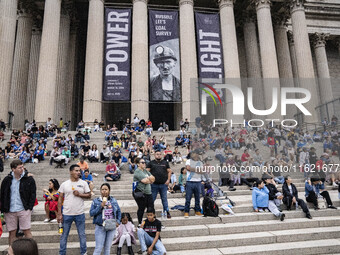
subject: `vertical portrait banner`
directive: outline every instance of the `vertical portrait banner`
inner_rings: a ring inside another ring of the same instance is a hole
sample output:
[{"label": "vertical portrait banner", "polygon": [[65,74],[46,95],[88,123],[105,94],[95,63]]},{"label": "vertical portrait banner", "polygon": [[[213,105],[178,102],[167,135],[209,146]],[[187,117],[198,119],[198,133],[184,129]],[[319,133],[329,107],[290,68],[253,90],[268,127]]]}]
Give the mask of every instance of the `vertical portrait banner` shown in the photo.
[{"label": "vertical portrait banner", "polygon": [[149,80],[150,101],[165,101],[176,102],[181,101],[180,63],[179,38],[178,15],[178,11],[169,11],[149,10],[149,53],[150,71],[149,75],[150,81]]},{"label": "vertical portrait banner", "polygon": [[105,8],[105,37],[104,48],[103,93],[103,101],[130,101],[131,71],[131,9],[117,9]]},{"label": "vertical portrait banner", "polygon": [[[224,76],[223,51],[221,40],[220,22],[220,18],[218,13],[215,14],[195,12],[196,32],[197,49],[198,69],[198,76],[203,84],[205,79],[209,85],[213,86],[214,85],[210,82],[216,79],[216,83],[221,83]],[[224,94],[222,89],[216,89],[217,92],[222,100],[224,99]]]}]

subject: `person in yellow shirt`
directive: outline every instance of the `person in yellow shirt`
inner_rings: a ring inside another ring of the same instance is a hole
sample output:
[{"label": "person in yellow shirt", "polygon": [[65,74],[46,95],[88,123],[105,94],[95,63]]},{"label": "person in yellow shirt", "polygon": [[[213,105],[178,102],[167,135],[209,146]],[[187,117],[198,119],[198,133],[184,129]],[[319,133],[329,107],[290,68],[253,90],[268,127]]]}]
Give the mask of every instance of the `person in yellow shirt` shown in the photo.
[{"label": "person in yellow shirt", "polygon": [[119,141],[115,140],[113,143],[113,148],[116,148],[118,146],[120,149],[122,144],[121,141],[122,140],[117,140]]}]

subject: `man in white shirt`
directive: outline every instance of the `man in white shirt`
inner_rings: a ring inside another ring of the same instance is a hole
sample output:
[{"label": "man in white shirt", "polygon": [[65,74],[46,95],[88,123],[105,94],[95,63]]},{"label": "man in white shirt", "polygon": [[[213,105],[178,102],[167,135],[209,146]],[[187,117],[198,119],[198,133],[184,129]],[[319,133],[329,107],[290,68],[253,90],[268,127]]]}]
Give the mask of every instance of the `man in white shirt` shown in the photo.
[{"label": "man in white shirt", "polygon": [[199,155],[197,151],[192,151],[190,154],[190,159],[186,161],[187,176],[186,189],[186,197],[185,204],[184,217],[187,218],[189,217],[190,204],[192,196],[194,193],[195,201],[195,215],[198,216],[203,216],[200,211],[201,211],[200,204],[201,183],[202,177],[202,173],[204,173],[203,167],[203,163],[200,160]]},{"label": "man in white shirt", "polygon": [[[85,229],[85,222],[84,203],[83,198],[90,198],[91,196],[90,189],[87,183],[80,179],[81,175],[81,171],[79,165],[70,165],[70,179],[62,183],[59,189],[58,209],[58,213],[57,218],[59,223],[63,223],[63,232],[60,239],[60,248],[59,255],[65,255],[67,246],[67,240],[73,221],[75,222],[77,229],[80,241],[80,247],[81,255],[87,255],[87,251]],[[60,210],[63,206],[63,211]]]}]

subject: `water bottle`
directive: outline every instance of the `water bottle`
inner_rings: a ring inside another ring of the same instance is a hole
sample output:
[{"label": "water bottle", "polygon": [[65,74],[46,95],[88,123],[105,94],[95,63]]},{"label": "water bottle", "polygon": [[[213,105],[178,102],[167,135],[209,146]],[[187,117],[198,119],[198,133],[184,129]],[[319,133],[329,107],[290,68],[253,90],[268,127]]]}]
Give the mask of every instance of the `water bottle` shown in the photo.
[{"label": "water bottle", "polygon": [[60,236],[63,232],[63,224],[60,222],[58,225],[58,234],[60,234]]}]

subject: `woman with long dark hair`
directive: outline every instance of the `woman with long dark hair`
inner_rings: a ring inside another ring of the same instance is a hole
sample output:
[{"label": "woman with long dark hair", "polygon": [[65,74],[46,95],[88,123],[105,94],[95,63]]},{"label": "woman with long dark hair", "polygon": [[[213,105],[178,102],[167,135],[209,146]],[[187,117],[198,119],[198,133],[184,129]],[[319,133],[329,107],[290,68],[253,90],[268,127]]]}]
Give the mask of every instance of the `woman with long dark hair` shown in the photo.
[{"label": "woman with long dark hair", "polygon": [[46,200],[45,205],[45,209],[46,217],[44,221],[44,223],[49,223],[47,222],[55,223],[57,222],[56,217],[58,209],[58,202],[59,194],[58,190],[60,186],[58,181],[55,179],[50,179],[49,182],[49,188],[43,190],[44,194],[43,196]]},{"label": "woman with long dark hair", "polygon": [[116,231],[116,226],[119,226],[121,219],[121,211],[116,199],[110,195],[110,184],[106,183],[103,183],[100,188],[101,196],[94,199],[91,205],[90,212],[90,216],[93,217],[93,224],[95,224],[95,246],[94,255],[100,255],[104,248],[104,255],[109,255],[112,244]]}]

